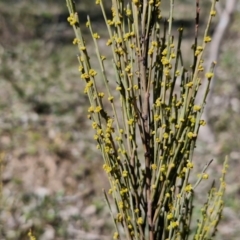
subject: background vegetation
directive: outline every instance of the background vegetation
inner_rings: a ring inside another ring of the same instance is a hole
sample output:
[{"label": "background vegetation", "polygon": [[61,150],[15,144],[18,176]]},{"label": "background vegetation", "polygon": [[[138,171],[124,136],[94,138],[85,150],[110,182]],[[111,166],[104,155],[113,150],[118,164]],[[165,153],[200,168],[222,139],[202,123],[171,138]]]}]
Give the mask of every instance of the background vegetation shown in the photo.
[{"label": "background vegetation", "polygon": [[[101,189],[107,186],[107,181],[102,169],[102,162],[101,157],[95,149],[95,143],[92,137],[91,125],[86,116],[88,106],[86,98],[82,93],[82,85],[77,69],[76,50],[72,45],[73,33],[66,20],[68,14],[64,0],[58,1],[6,1],[0,0],[0,146],[2,166],[2,179],[3,187],[0,211],[0,239],[26,239],[27,233],[30,228],[39,239],[109,239],[113,231],[107,208],[103,200]],[[239,114],[240,110],[240,81],[239,77],[240,47],[239,42],[240,32],[238,26],[240,18],[240,11],[235,11],[234,20],[225,38],[221,51],[211,102],[208,109],[209,123],[215,134],[215,142],[210,145],[200,141],[196,153],[196,160],[199,164],[200,169],[213,157],[214,161],[209,170],[213,178],[220,173],[220,166],[225,155],[229,155],[229,169],[226,205],[218,239],[238,239],[240,219],[240,214],[238,203],[240,193],[239,176],[240,137],[238,133],[240,128]],[[184,0],[176,13],[176,23],[184,23],[186,27],[185,36],[186,50],[193,41],[194,26],[191,21],[195,14],[188,11],[191,1]],[[84,1],[78,5],[79,13],[85,24],[87,12],[91,15],[94,26],[98,28],[102,36],[106,36],[100,10],[95,9],[94,1]],[[205,6],[202,6],[201,21],[203,26]],[[197,197],[197,201],[202,201],[201,194],[206,184],[200,191]],[[102,48],[106,44],[103,37]]]}]

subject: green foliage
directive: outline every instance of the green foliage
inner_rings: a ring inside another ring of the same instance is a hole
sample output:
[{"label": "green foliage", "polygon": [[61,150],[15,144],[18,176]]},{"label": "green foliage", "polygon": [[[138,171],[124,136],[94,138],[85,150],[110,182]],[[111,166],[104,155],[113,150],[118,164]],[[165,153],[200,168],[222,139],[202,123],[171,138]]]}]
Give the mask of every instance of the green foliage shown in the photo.
[{"label": "green foliage", "polygon": [[[108,20],[102,0],[97,0],[96,4],[100,5],[109,35],[106,45],[112,52],[112,67],[114,71],[114,77],[108,74],[104,63],[109,60],[100,51],[100,36],[93,28],[89,17],[86,24],[91,34],[94,44],[101,71],[95,70],[92,66],[91,59],[80,27],[79,18],[72,0],[66,0],[70,15],[67,20],[73,27],[76,37],[72,42],[78,47],[80,54],[78,58],[81,77],[85,84],[84,92],[88,97],[90,105],[88,109],[88,117],[92,122],[92,126],[95,131],[94,139],[98,142],[97,148],[101,151],[104,161],[103,168],[106,172],[111,186],[108,193],[104,192],[116,229],[113,238],[134,239],[189,239],[190,234],[194,234],[193,239],[210,239],[214,236],[221,216],[223,205],[222,197],[225,189],[224,177],[227,166],[225,161],[221,184],[217,190],[213,185],[209,192],[207,201],[202,209],[202,214],[197,225],[195,233],[191,233],[194,191],[202,179],[208,179],[206,171],[210,161],[199,175],[196,184],[190,183],[189,178],[193,168],[193,155],[200,126],[205,126],[205,121],[201,119],[214,69],[214,61],[210,70],[205,71],[203,64],[205,47],[212,40],[208,33],[212,18],[216,15],[215,8],[216,1],[213,1],[202,43],[198,39],[199,13],[197,9],[195,22],[196,28],[191,67],[187,69],[183,61],[186,57],[182,51],[183,27],[178,28],[178,37],[174,38],[173,24],[174,20],[174,0],[169,1],[169,20],[163,19],[160,0],[138,1],[112,0],[112,18]],[[196,103],[196,96],[203,81],[208,81],[207,87],[200,103]],[[98,89],[99,80],[105,87],[106,91],[101,93]],[[108,194],[112,196],[115,207],[113,210]],[[110,86],[114,81],[115,89]],[[122,234],[121,227],[125,230]]]}]

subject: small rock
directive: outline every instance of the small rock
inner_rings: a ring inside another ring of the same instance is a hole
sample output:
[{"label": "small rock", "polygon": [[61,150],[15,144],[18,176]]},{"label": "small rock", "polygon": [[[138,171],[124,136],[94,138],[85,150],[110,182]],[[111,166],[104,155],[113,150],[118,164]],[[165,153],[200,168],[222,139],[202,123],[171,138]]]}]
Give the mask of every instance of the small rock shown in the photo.
[{"label": "small rock", "polygon": [[83,215],[88,216],[88,217],[96,214],[97,209],[95,205],[91,205],[89,206],[83,211]]},{"label": "small rock", "polygon": [[70,217],[79,215],[79,210],[78,208],[73,206],[70,206],[65,209],[59,212],[59,214],[64,221],[65,219],[65,221],[69,219]]},{"label": "small rock", "polygon": [[55,238],[55,231],[53,227],[49,226],[48,225],[44,232],[40,238],[40,240],[54,240]]},{"label": "small rock", "polygon": [[39,187],[35,189],[34,194],[39,197],[39,198],[44,199],[45,197],[50,195],[50,190],[46,188],[42,187]]}]

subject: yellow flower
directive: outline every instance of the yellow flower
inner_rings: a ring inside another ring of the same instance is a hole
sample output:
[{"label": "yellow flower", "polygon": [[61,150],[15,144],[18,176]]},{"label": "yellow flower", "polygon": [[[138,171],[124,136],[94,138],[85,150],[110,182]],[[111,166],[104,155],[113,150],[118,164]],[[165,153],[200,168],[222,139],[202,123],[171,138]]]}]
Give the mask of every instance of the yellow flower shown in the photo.
[{"label": "yellow flower", "polygon": [[212,10],[210,13],[211,16],[216,16],[216,11]]},{"label": "yellow flower", "polygon": [[119,239],[119,233],[117,232],[115,232],[113,236],[113,239],[115,240]]},{"label": "yellow flower", "polygon": [[204,69],[203,65],[200,64],[198,67],[198,71],[203,71]]},{"label": "yellow flower", "polygon": [[35,235],[34,237],[31,230],[29,230],[28,235],[29,239],[32,240],[36,240],[36,239]]},{"label": "yellow flower", "polygon": [[139,225],[143,224],[143,218],[141,217],[140,216],[137,220],[137,224]]},{"label": "yellow flower", "polygon": [[97,132],[98,135],[103,135],[103,130],[102,129],[98,129]]},{"label": "yellow flower", "polygon": [[162,99],[158,98],[155,103],[156,106],[159,107],[161,106],[161,100]]},{"label": "yellow flower", "polygon": [[206,43],[211,42],[211,37],[210,36],[206,36],[204,39],[205,44]]},{"label": "yellow flower", "polygon": [[87,50],[86,49],[86,47],[84,46],[80,46],[79,49],[83,51]]},{"label": "yellow flower", "polygon": [[201,110],[201,106],[198,105],[194,105],[193,109],[196,111],[197,111]]},{"label": "yellow flower", "polygon": [[186,193],[187,192],[191,192],[192,190],[193,189],[191,184],[188,184],[185,188]]},{"label": "yellow flower", "polygon": [[112,170],[112,168],[106,164],[105,165],[104,163],[103,168],[107,173],[110,173]]},{"label": "yellow flower", "polygon": [[156,184],[154,184],[150,187],[153,189],[156,189]]},{"label": "yellow flower", "polygon": [[202,175],[203,180],[204,179],[208,179],[209,175],[205,173]]},{"label": "yellow flower", "polygon": [[152,47],[150,47],[148,51],[148,55],[152,55],[154,51],[154,48]]},{"label": "yellow flower", "polygon": [[103,92],[99,92],[98,95],[100,98],[103,98],[105,94]]},{"label": "yellow flower", "polygon": [[133,211],[136,213],[140,212],[139,211],[139,209],[137,208]]},{"label": "yellow flower", "polygon": [[187,168],[192,169],[193,167],[193,163],[188,160],[187,162],[188,162],[187,164]]},{"label": "yellow flower", "polygon": [[152,170],[156,170],[157,169],[157,165],[156,164],[152,164],[151,166]]},{"label": "yellow flower", "polygon": [[119,201],[118,206],[120,209],[123,209],[124,205],[122,201]]},{"label": "yellow flower", "polygon": [[[118,222],[122,222],[123,218],[122,214],[120,213],[118,213],[116,217],[116,221]],[[120,202],[119,203],[120,205]],[[121,203],[122,203],[122,202],[121,201]]]},{"label": "yellow flower", "polygon": [[171,221],[170,225],[168,227],[169,230],[174,228],[178,227],[179,223],[176,221],[177,222]]},{"label": "yellow flower", "polygon": [[102,107],[101,106],[97,106],[94,111],[95,113],[99,113],[102,109]]},{"label": "yellow flower", "polygon": [[162,53],[163,56],[166,56],[167,54],[167,49],[165,48]]},{"label": "yellow flower", "polygon": [[101,37],[97,34],[99,33],[94,33],[93,36],[93,38],[98,39]]},{"label": "yellow flower", "polygon": [[123,178],[124,177],[127,177],[128,175],[128,171],[124,170],[122,173]]},{"label": "yellow flower", "polygon": [[168,139],[169,134],[165,132],[163,135],[164,140],[165,139]]},{"label": "yellow flower", "polygon": [[187,134],[188,138],[192,139],[194,134],[191,132],[190,132]]},{"label": "yellow flower", "polygon": [[89,75],[87,73],[83,73],[82,75],[81,73],[81,78],[84,79],[89,79]]},{"label": "yellow flower", "polygon": [[206,75],[206,78],[210,79],[215,75],[211,72],[207,72],[209,73],[206,73],[205,77]]},{"label": "yellow flower", "polygon": [[114,98],[115,97],[111,96],[107,98],[109,99],[108,100],[111,102],[112,102]]},{"label": "yellow flower", "polygon": [[203,51],[203,47],[201,46],[197,46],[196,53],[195,51],[195,56],[197,56],[199,54],[201,54],[199,53]]},{"label": "yellow flower", "polygon": [[168,65],[169,63],[169,61],[164,55],[161,60],[162,64],[164,65]]},{"label": "yellow flower", "polygon": [[180,71],[178,69],[175,73],[175,76],[180,76]]},{"label": "yellow flower", "polygon": [[129,33],[125,33],[124,36],[124,41],[127,41],[131,36],[131,34]]},{"label": "yellow flower", "polygon": [[84,68],[82,67],[84,66],[79,66],[78,70],[81,72],[82,72]]},{"label": "yellow flower", "polygon": [[110,39],[109,38],[106,44],[108,46],[110,46],[112,44],[112,40]]},{"label": "yellow flower", "polygon": [[132,12],[131,9],[127,9],[126,11],[126,15],[129,16],[133,13]]},{"label": "yellow flower", "polygon": [[202,126],[205,126],[206,124],[205,120],[200,120],[199,124]]},{"label": "yellow flower", "polygon": [[172,213],[168,213],[170,214],[167,214],[167,219],[169,220],[173,218],[173,214]]},{"label": "yellow flower", "polygon": [[122,196],[129,191],[128,190],[127,188],[124,188],[120,190],[120,195]]},{"label": "yellow flower", "polygon": [[74,45],[79,43],[80,42],[79,39],[75,38],[74,37],[73,43]]},{"label": "yellow flower", "polygon": [[112,25],[114,24],[114,21],[108,20],[107,19],[107,24],[111,26]]},{"label": "yellow flower", "polygon": [[98,127],[98,124],[95,122],[92,123],[92,128],[95,129]]},{"label": "yellow flower", "polygon": [[129,119],[128,122],[129,125],[132,125],[134,123],[134,119]]},{"label": "yellow flower", "polygon": [[78,22],[77,21],[74,14],[72,12],[69,17],[68,16],[67,20],[70,24],[71,25],[73,26],[74,25]]},{"label": "yellow flower", "polygon": [[133,89],[138,90],[138,88],[139,90],[138,85],[135,84],[133,87]]},{"label": "yellow flower", "polygon": [[100,57],[102,61],[106,59],[106,56],[102,55]]},{"label": "yellow flower", "polygon": [[94,112],[94,107],[92,106],[91,105],[88,109],[89,114],[90,112]]},{"label": "yellow flower", "polygon": [[169,165],[170,169],[171,168],[175,167],[175,165],[176,164],[172,163],[170,164]]},{"label": "yellow flower", "polygon": [[133,227],[130,223],[128,226],[129,229],[132,229]]},{"label": "yellow flower", "polygon": [[165,164],[163,164],[160,169],[161,172],[164,172],[166,169]]},{"label": "yellow flower", "polygon": [[129,64],[125,69],[126,72],[129,72],[131,70],[131,66]]},{"label": "yellow flower", "polygon": [[97,73],[94,69],[90,69],[89,71],[89,75],[92,76],[93,76],[97,75]]}]

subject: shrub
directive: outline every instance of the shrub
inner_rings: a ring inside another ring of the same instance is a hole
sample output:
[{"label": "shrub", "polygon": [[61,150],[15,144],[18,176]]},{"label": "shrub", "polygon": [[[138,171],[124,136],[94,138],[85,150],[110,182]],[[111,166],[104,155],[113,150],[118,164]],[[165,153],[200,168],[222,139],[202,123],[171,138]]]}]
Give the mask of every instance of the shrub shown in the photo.
[{"label": "shrub", "polygon": [[[208,194],[207,200],[202,209],[195,231],[191,224],[193,209],[193,201],[194,193],[201,180],[209,178],[206,170],[212,161],[208,162],[200,174],[195,184],[190,184],[189,177],[193,168],[193,155],[200,126],[205,126],[205,122],[201,117],[205,104],[209,86],[214,74],[215,61],[209,70],[205,71],[204,66],[204,51],[211,38],[208,33],[211,22],[216,13],[214,8],[217,1],[213,0],[204,35],[200,43],[198,35],[199,9],[196,10],[195,26],[196,28],[192,56],[186,56],[182,49],[183,27],[178,28],[178,38],[174,38],[173,24],[174,20],[174,0],[169,1],[169,18],[165,20],[162,16],[160,0],[112,0],[112,16],[108,20],[103,1],[96,0],[96,4],[100,5],[109,35],[106,46],[111,49],[112,68],[114,69],[114,77],[109,74],[105,67],[106,57],[100,53],[99,44],[100,35],[94,31],[89,17],[85,25],[89,30],[93,40],[100,69],[93,68],[86,44],[81,31],[78,15],[72,0],[66,0],[70,15],[67,20],[73,27],[76,37],[73,42],[79,49],[79,70],[83,81],[85,85],[84,92],[89,98],[88,118],[92,121],[92,127],[95,131],[94,139],[98,142],[97,147],[101,152],[104,160],[103,168],[107,174],[111,188],[104,194],[116,228],[113,239],[172,239],[211,239],[215,234],[222,213],[225,184],[224,178],[227,166],[226,160],[219,188],[215,188],[214,183]],[[207,87],[200,103],[196,103],[196,97],[203,81],[208,81]],[[182,61],[186,58],[193,59],[191,66],[188,70]],[[101,92],[97,84],[100,80],[107,91]],[[113,200],[113,205],[109,199],[109,194]],[[109,86],[114,82],[115,89]],[[197,8],[199,3],[196,1]]]}]

